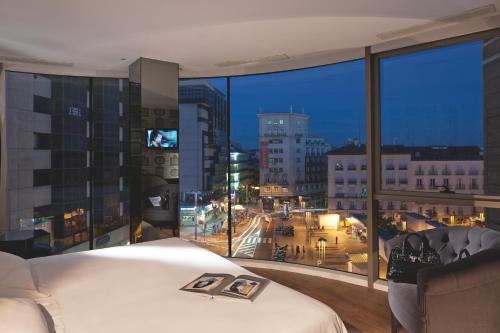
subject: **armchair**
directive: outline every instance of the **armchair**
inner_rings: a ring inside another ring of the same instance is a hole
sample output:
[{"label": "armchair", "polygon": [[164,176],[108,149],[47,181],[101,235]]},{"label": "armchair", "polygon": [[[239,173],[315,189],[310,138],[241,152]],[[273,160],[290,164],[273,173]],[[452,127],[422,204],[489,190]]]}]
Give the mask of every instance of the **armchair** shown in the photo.
[{"label": "armchair", "polygon": [[[430,333],[437,332],[452,332],[456,333],[465,332],[500,332],[500,263],[500,232],[485,228],[453,227],[446,227],[419,232],[429,240],[429,245],[437,250],[444,265],[420,270],[417,275],[417,285],[389,281],[388,295],[392,318],[392,333],[397,332],[399,323],[411,333],[422,332]],[[389,241],[384,245],[387,256],[393,247],[402,243],[403,235]],[[458,254],[462,249],[467,249],[472,256],[458,261]]]}]

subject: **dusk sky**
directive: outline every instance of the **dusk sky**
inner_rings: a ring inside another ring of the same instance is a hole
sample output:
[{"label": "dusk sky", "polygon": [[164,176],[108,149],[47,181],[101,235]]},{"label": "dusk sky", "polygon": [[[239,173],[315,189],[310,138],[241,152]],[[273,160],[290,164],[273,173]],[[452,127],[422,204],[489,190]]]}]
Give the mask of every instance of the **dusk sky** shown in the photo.
[{"label": "dusk sky", "polygon": [[[483,124],[482,53],[480,41],[381,60],[382,144],[429,145],[472,145],[483,146]],[[237,77],[231,78],[231,140],[247,148],[258,148],[258,112],[288,112],[292,105],[294,112],[304,112],[310,116],[309,134],[321,134],[334,147],[344,145],[348,139],[359,138],[365,143],[365,99],[364,62],[360,60],[309,69],[269,74]],[[225,93],[225,79],[210,79],[213,84]]]}]

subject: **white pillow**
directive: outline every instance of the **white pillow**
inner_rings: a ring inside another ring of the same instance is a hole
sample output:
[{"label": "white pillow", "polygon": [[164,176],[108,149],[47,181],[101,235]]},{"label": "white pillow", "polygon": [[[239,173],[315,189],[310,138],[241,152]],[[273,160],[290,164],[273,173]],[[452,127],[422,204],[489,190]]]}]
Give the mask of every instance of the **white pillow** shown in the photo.
[{"label": "white pillow", "polygon": [[48,296],[39,292],[34,282],[30,264],[28,261],[20,257],[4,252],[0,252],[0,297],[17,297],[40,298],[38,297]]},{"label": "white pillow", "polygon": [[48,325],[44,316],[39,306],[33,301],[29,299],[17,298],[0,298],[0,332],[18,332],[41,333],[49,333]]}]

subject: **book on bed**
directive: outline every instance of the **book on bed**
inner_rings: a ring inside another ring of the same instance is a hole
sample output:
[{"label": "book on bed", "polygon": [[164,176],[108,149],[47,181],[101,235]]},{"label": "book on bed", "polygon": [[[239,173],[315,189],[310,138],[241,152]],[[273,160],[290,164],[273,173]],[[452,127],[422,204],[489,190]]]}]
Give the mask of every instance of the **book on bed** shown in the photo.
[{"label": "book on bed", "polygon": [[199,293],[215,298],[221,296],[252,301],[262,292],[269,282],[269,280],[248,275],[244,275],[234,276],[229,274],[209,273],[205,273],[189,283],[180,289],[184,291]]}]

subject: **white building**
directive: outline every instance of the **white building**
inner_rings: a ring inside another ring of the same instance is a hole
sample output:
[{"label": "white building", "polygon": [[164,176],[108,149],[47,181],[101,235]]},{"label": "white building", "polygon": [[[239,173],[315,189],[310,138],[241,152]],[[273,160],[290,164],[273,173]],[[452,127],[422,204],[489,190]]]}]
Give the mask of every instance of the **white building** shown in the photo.
[{"label": "white building", "polygon": [[260,195],[274,197],[291,197],[299,195],[296,185],[305,181],[305,171],[306,139],[308,136],[308,127],[309,117],[304,114],[278,112],[276,113],[258,113],[259,123],[260,168]]},{"label": "white building", "polygon": [[[422,147],[384,146],[382,150],[382,189],[389,190],[436,192],[443,191],[452,191],[457,193],[480,194],[483,190],[483,158],[481,149],[477,147]],[[367,189],[366,160],[366,146],[350,144],[330,151],[328,155],[328,208],[333,211],[356,212],[364,212],[367,208],[366,199]],[[469,207],[419,204],[408,202],[380,202],[380,209],[387,212],[410,211],[428,215],[429,211],[446,218],[453,215],[459,216],[479,214],[479,211]]]},{"label": "white building", "polygon": [[181,140],[179,140],[180,162],[180,192],[195,192],[217,191],[221,196],[227,189],[227,155],[228,151],[227,134],[226,96],[206,80],[180,80],[179,85],[179,124]]},{"label": "white building", "polygon": [[324,138],[316,136],[309,136],[309,115],[290,112],[276,112],[274,113],[259,113],[260,171],[260,195],[265,197],[284,198],[290,198],[302,196],[304,200],[314,200],[318,197],[322,197],[323,205],[326,192],[326,179],[327,163],[325,155],[329,149],[329,145],[325,143]]}]

